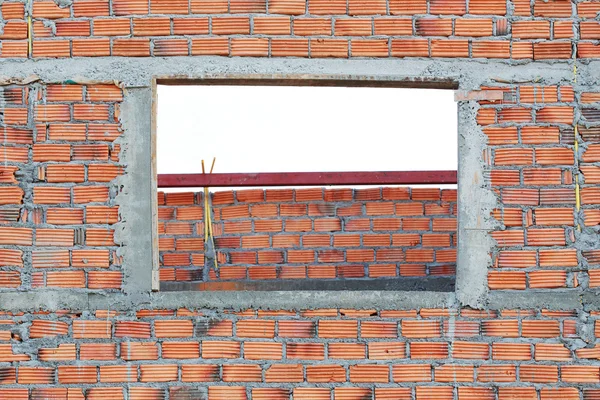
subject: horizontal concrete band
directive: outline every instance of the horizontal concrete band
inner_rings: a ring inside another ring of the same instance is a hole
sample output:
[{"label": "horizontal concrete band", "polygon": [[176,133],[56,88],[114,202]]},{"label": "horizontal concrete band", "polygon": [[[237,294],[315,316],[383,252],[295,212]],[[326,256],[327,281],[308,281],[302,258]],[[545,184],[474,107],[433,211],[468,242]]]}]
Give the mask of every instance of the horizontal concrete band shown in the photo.
[{"label": "horizontal concrete band", "polygon": [[[55,311],[63,309],[74,310],[90,310],[104,309],[128,311],[145,308],[158,308],[175,309],[180,307],[191,308],[233,309],[238,310],[251,308],[276,310],[283,309],[291,310],[324,308],[389,309],[457,308],[457,303],[455,293],[431,292],[354,291],[334,292],[328,291],[260,292],[159,292],[141,296],[133,296],[120,293],[78,293],[59,291],[40,291],[35,293],[29,292],[12,292],[0,293],[0,310],[25,312],[39,310]],[[553,310],[568,310],[577,309],[596,310],[600,309],[600,292],[584,292],[572,290],[552,293],[507,291],[490,293],[486,308],[498,310],[503,309],[532,309],[547,308]]]},{"label": "horizontal concrete band", "polygon": [[[414,83],[406,86],[419,87],[450,87],[449,82],[457,82],[462,90],[478,89],[481,83],[491,80],[502,82],[524,82],[555,83],[573,80],[572,60],[561,62],[544,62],[540,61],[520,63],[494,60],[396,59],[354,59],[350,61],[342,59],[295,59],[291,58],[211,57],[199,57],[135,58],[113,57],[30,60],[1,60],[0,81],[23,79],[35,74],[42,80],[48,82],[98,81],[103,82],[120,81],[127,87],[149,87],[153,79],[217,79],[221,80],[246,78],[259,79],[307,79],[365,81],[385,80],[390,81],[403,80]],[[600,61],[577,61],[577,84],[594,84],[600,80]],[[199,84],[193,81],[189,84]],[[438,86],[431,84],[437,82]]]}]

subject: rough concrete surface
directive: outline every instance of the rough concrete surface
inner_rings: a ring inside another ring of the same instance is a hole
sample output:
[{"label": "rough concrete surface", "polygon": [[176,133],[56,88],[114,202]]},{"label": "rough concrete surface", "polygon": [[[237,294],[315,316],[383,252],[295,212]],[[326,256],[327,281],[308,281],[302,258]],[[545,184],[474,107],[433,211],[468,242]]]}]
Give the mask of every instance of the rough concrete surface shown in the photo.
[{"label": "rough concrete surface", "polygon": [[153,264],[152,239],[153,241],[152,204],[151,198],[156,197],[156,188],[152,186],[151,167],[152,154],[151,143],[151,116],[152,88],[135,88],[127,90],[122,107],[121,120],[124,133],[116,140],[121,146],[121,160],[127,167],[127,172],[116,180],[119,193],[114,202],[119,205],[121,219],[115,229],[115,242],[123,244],[119,252],[124,261],[124,292],[132,296],[132,301],[138,301],[138,296],[151,289],[152,268],[147,268]]}]

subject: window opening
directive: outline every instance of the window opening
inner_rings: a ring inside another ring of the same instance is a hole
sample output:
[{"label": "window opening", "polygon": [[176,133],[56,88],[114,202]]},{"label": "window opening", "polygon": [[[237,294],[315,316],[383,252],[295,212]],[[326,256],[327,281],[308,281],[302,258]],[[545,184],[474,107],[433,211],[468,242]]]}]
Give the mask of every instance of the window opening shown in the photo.
[{"label": "window opening", "polygon": [[[159,85],[157,123],[158,225],[161,288],[165,290],[323,290],[414,289],[452,290],[456,266],[456,172],[457,160],[456,109],[452,91],[444,90],[373,87],[257,86],[175,86]],[[207,200],[212,214],[213,247],[205,232],[205,204]],[[210,165],[215,156],[215,175],[202,175],[201,159]],[[204,184],[210,185],[208,200],[204,196]]]}]

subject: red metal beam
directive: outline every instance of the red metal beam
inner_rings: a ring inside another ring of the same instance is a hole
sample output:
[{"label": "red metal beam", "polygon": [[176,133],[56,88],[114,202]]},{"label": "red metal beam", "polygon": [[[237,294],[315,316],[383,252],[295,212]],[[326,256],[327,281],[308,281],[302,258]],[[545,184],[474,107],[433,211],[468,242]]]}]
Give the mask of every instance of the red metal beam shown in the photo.
[{"label": "red metal beam", "polygon": [[384,171],[382,172],[294,172],[272,173],[224,173],[202,174],[158,174],[158,188],[212,187],[250,187],[287,186],[374,185],[408,185],[431,184],[457,184],[457,171]]}]

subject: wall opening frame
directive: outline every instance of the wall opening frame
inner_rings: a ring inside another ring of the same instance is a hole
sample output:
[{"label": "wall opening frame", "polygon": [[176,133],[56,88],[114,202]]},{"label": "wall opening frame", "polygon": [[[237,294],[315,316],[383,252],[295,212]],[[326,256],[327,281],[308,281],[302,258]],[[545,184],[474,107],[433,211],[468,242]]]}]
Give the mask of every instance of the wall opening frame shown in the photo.
[{"label": "wall opening frame", "polygon": [[[153,93],[152,128],[151,144],[152,148],[152,186],[153,190],[152,207],[153,242],[152,255],[153,262],[152,287],[154,291],[160,290],[177,291],[202,290],[202,283],[170,282],[166,285],[160,282],[159,272],[158,219],[157,189],[158,178],[156,153],[157,149],[157,85],[178,85],[193,86],[214,85],[223,86],[227,85],[244,86],[295,86],[397,88],[420,89],[439,89],[454,90],[458,89],[458,83],[452,79],[400,79],[365,76],[291,75],[225,75],[212,76],[202,79],[177,78],[171,77],[153,79],[152,86]],[[315,286],[310,286],[312,290],[349,290],[353,291],[370,290],[383,290],[454,291],[455,277],[450,279],[416,280],[398,278],[399,285],[380,284],[363,286],[367,281],[355,281],[347,280],[345,284],[332,287],[326,282],[319,283]],[[239,286],[235,290],[290,290],[294,291],[307,290],[307,285],[303,284],[299,280],[295,282],[287,282],[281,287],[277,286],[273,287],[260,282],[256,284]],[[218,284],[210,290],[220,290]]]},{"label": "wall opening frame", "polygon": [[[124,58],[118,60],[107,57],[97,57],[92,64],[84,57],[61,60],[47,59],[30,62],[5,62],[3,73],[13,80],[29,81],[32,77],[46,83],[62,83],[79,76],[93,82],[119,82],[124,89],[124,99],[119,117],[124,132],[118,142],[123,144],[120,157],[127,170],[116,182],[119,190],[114,201],[120,208],[121,219],[115,226],[115,238],[121,245],[123,280],[122,289],[109,294],[70,290],[8,291],[0,294],[0,302],[9,310],[113,309],[130,310],[132,306],[144,305],[160,308],[194,307],[242,309],[260,307],[268,309],[327,308],[432,308],[462,306],[478,308],[522,308],[547,307],[551,303],[560,309],[569,310],[590,299],[594,294],[571,289],[547,291],[529,290],[525,292],[488,290],[487,276],[497,244],[490,233],[500,227],[490,214],[500,205],[500,198],[492,189],[489,179],[489,166],[483,155],[488,146],[487,138],[476,119],[480,106],[477,98],[464,98],[458,101],[459,188],[459,255],[455,293],[390,291],[320,292],[152,292],[152,264],[152,242],[153,232],[150,228],[152,211],[151,136],[152,129],[153,87],[155,80],[180,84],[195,84],[206,79],[260,79],[317,79],[398,82],[399,87],[434,87],[440,83],[463,94],[505,84],[542,83],[546,85],[573,84],[573,70],[564,63],[542,60],[519,63],[504,60],[485,62],[456,58],[381,58],[323,59],[247,57],[204,57]],[[578,90],[587,87],[589,79],[600,77],[597,63],[577,63],[580,76],[590,78],[577,83]]]}]

